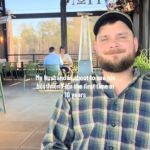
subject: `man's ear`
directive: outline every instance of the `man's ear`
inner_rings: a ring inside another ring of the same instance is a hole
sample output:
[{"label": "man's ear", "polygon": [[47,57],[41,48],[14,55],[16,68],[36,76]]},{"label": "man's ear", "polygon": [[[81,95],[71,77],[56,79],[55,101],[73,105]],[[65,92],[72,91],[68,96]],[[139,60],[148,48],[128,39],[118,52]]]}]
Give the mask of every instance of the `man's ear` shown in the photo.
[{"label": "man's ear", "polygon": [[138,41],[137,37],[134,37],[134,44],[135,50],[137,53],[138,49]]}]

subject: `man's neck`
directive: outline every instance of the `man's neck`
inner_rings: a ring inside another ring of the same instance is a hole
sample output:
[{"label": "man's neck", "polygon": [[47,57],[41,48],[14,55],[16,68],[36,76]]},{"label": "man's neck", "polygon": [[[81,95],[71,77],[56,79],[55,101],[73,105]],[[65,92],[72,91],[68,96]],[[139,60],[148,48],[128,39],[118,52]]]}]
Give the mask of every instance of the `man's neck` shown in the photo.
[{"label": "man's neck", "polygon": [[[133,78],[133,69],[132,67],[130,68],[129,69],[122,72],[116,73],[110,72],[103,70],[102,73],[103,71],[103,76],[106,78],[107,81],[108,82],[112,85],[114,85],[115,90],[117,95],[118,95],[132,82]],[[109,80],[107,80],[107,79],[111,79]]]},{"label": "man's neck", "polygon": [[48,54],[54,54],[56,52],[51,52]]}]

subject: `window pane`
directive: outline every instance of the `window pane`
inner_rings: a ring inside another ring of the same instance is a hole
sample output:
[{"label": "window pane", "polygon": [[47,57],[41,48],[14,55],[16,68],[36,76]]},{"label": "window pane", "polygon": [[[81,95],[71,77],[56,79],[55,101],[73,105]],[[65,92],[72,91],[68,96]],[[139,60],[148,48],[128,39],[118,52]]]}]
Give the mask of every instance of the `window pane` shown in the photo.
[{"label": "window pane", "polygon": [[[10,10],[10,12],[15,14],[24,13],[36,13],[53,12],[60,12],[60,0],[5,0],[6,2],[6,6],[7,10]],[[100,11],[107,10],[105,3],[105,0],[69,0],[69,2],[67,4],[67,12],[72,12],[95,11]]]},{"label": "window pane", "polygon": [[36,13],[53,12],[59,12],[60,10],[60,1],[58,0],[5,0],[6,5],[6,9],[11,11],[11,12],[15,14],[24,13]]}]

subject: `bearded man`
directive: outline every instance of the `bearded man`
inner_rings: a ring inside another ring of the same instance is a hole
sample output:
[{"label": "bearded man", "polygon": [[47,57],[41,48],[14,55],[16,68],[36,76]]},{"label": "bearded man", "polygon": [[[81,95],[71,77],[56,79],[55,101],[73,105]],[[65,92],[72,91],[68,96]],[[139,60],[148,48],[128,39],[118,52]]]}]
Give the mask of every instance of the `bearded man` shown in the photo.
[{"label": "bearded man", "polygon": [[[101,66],[101,71],[98,75],[95,75],[92,81],[79,81],[78,85],[95,85],[93,89],[77,88],[79,89],[70,89],[67,93],[65,92],[63,98],[58,101],[56,105],[56,108],[50,122],[48,130],[43,142],[43,149],[46,150],[54,149],[69,150],[138,150],[150,150],[150,79],[148,74],[141,74],[139,70],[132,67],[138,50],[138,41],[135,36],[133,24],[129,16],[123,13],[114,11],[110,11],[105,13],[99,18],[94,27],[95,40],[94,47]],[[83,93],[87,96],[81,97],[72,97],[72,93]],[[112,75],[115,80],[109,80]],[[101,78],[103,80],[97,80]],[[96,76],[100,77],[96,78]]]}]

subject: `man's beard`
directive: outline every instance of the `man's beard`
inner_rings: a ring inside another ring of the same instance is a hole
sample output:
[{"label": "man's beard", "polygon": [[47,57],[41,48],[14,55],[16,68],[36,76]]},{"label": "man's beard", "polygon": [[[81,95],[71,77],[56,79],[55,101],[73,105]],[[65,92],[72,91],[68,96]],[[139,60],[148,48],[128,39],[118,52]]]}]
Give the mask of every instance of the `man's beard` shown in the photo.
[{"label": "man's beard", "polygon": [[133,55],[129,55],[123,58],[120,62],[116,63],[115,63],[108,61],[104,60],[104,58],[99,57],[100,67],[104,70],[109,72],[113,72],[115,73],[124,71],[131,67],[133,65],[135,57],[135,54],[131,54]]}]

